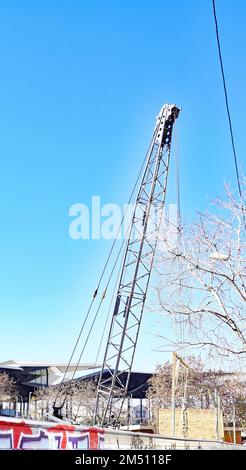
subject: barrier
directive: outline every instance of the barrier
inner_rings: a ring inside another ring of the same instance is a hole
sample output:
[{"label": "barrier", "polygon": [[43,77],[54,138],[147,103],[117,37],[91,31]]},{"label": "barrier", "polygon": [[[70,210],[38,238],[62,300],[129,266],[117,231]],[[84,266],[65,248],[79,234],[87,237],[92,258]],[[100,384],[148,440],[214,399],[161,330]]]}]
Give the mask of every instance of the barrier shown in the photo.
[{"label": "barrier", "polygon": [[0,421],[0,450],[9,450],[13,449],[24,450],[66,450],[105,449],[111,450],[124,449],[151,449],[155,450],[166,449],[184,449],[188,450],[203,449],[221,449],[226,450],[235,449],[246,450],[245,446],[216,441],[189,439],[173,438],[157,435],[144,433],[110,429],[108,428],[104,429],[93,427],[71,425],[67,423],[62,424],[58,423],[9,418],[2,418]]},{"label": "barrier", "polygon": [[55,450],[66,449],[70,450],[95,449],[102,449],[104,446],[104,430],[93,427],[84,427],[67,424],[59,424],[51,422],[43,422],[21,419],[15,419],[8,418],[0,420],[0,449],[37,450]]}]

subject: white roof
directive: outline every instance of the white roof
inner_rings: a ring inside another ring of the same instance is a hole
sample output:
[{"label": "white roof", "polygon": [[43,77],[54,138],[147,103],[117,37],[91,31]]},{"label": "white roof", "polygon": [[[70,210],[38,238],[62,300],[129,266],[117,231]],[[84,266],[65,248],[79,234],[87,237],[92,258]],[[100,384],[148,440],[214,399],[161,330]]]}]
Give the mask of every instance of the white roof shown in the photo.
[{"label": "white roof", "polygon": [[81,371],[84,370],[93,369],[100,366],[98,365],[100,364],[91,363],[87,363],[79,364],[78,366],[75,364],[71,364],[70,363],[69,368],[67,363],[58,363],[43,361],[26,361],[12,360],[8,360],[10,361],[5,361],[0,363],[0,367],[12,368],[33,367],[54,367],[58,368],[61,372],[65,372],[66,368],[71,372],[75,370]]}]

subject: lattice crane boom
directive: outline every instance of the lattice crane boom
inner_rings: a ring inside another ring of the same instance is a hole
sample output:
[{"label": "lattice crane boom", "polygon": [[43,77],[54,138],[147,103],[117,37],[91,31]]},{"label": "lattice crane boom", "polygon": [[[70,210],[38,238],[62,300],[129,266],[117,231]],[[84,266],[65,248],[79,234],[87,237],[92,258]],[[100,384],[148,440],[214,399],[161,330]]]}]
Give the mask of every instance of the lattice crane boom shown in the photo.
[{"label": "lattice crane boom", "polygon": [[127,395],[131,371],[148,287],[149,283],[165,200],[173,125],[181,110],[175,106],[167,104],[162,107],[158,117],[147,156],[145,169],[137,196],[128,239],[120,278],[101,372],[98,384],[94,423],[100,426],[116,426],[119,422],[124,400]]}]

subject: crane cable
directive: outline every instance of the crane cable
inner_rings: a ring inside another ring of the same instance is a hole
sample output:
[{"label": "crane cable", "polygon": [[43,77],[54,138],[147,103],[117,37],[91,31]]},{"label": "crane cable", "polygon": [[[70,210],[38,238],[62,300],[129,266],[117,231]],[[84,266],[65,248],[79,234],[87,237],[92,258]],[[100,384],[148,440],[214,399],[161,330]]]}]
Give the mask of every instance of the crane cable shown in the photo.
[{"label": "crane cable", "polygon": [[[220,66],[222,78],[224,93],[228,120],[230,133],[231,142],[232,146],[234,162],[238,187],[239,195],[242,202],[242,192],[239,175],[238,163],[236,150],[233,130],[230,110],[227,90],[227,86],[226,82],[223,62],[222,55],[221,44],[220,40],[218,22],[217,18],[215,0],[212,0],[213,11],[214,23],[215,23],[216,37],[218,50]],[[246,226],[245,215],[243,210],[243,215],[244,223]]]},{"label": "crane cable", "polygon": [[[113,292],[107,314],[99,345],[96,357],[94,364],[94,368],[93,369],[92,374],[94,374],[96,366],[101,349],[102,344],[106,329],[111,311],[113,302],[115,299],[117,291],[119,280],[121,272],[121,263],[120,263],[118,272],[114,287]],[[79,403],[75,415],[75,422],[77,419],[79,410],[81,406],[81,403]],[[123,258],[122,256],[122,260],[123,262]],[[124,252],[123,255],[124,257]]]},{"label": "crane cable", "polygon": [[[96,366],[100,353],[102,345],[103,340],[108,322],[112,307],[113,301],[115,301],[118,287],[120,276],[122,270],[122,266],[124,254],[124,250],[123,253],[123,255],[120,263],[119,264],[119,268],[114,287],[113,292],[108,310],[101,337],[98,348],[97,355],[95,361],[95,365]],[[130,225],[128,228],[128,232],[130,227]],[[94,368],[93,372],[95,371],[95,367]],[[127,236],[126,239],[127,241]]]},{"label": "crane cable", "polygon": [[[75,369],[71,378],[72,381],[79,366],[82,357],[91,334],[91,333],[105,297],[114,272],[124,246],[126,243],[128,233],[129,234],[131,226],[131,221],[129,223],[126,234],[126,239],[123,240],[119,249],[113,266],[105,288],[102,295],[101,300],[98,307],[96,311],[88,333],[84,344],[76,365]],[[103,336],[106,328],[106,327],[114,296],[113,294],[110,305],[105,324],[103,331]],[[121,271],[121,264],[120,264],[116,282],[114,289],[114,293],[115,292],[119,279]],[[95,366],[97,361],[100,349],[98,350],[97,356],[95,362],[94,369],[95,371]],[[62,407],[64,405],[66,398],[66,394],[65,396]],[[102,341],[103,337],[102,336],[100,343],[100,348]],[[124,252],[123,255],[124,257]]]},{"label": "crane cable", "polygon": [[119,258],[125,243],[125,239],[123,239],[118,254],[116,258],[109,277],[105,288],[102,294],[102,296],[98,307],[95,314],[88,333],[84,344],[77,363],[76,366],[75,370],[73,374],[71,379],[72,381],[79,366],[79,364],[81,359],[88,341],[99,312],[104,299],[105,299],[108,288],[110,283],[117,264]]},{"label": "crane cable", "polygon": [[[129,198],[127,205],[127,209],[124,213],[122,217],[115,237],[109,252],[105,263],[100,276],[97,286],[95,290],[90,304],[88,309],[83,323],[80,330],[73,349],[62,379],[58,387],[58,389],[53,405],[53,409],[57,408],[56,405],[57,400],[66,377],[70,366],[84,329],[94,302],[96,298],[103,278],[111,257],[117,240],[118,234],[119,234],[123,224],[126,217],[127,211],[130,205],[140,179],[142,173],[148,158],[150,150],[152,146],[152,143],[155,137],[156,131],[155,129],[151,142],[140,169],[136,180]],[[76,365],[74,374],[77,370],[79,365]],[[60,410],[64,404],[63,401],[63,405],[58,407]],[[102,302],[101,299],[100,306]]]},{"label": "crane cable", "polygon": [[[78,366],[90,336],[92,329],[94,325],[103,301],[105,297],[107,290],[111,280],[118,261],[123,248],[127,241],[127,234],[131,232],[130,231],[132,225],[130,220],[127,230],[126,235],[126,239],[123,239],[119,250],[118,255],[116,258],[111,272],[105,289],[102,296],[100,303],[96,312],[85,342],[83,349],[78,360],[77,366]],[[109,309],[108,314],[106,320],[99,348],[97,355],[98,358],[103,337],[111,308],[110,308]],[[163,211],[161,211],[161,214],[157,229],[157,233],[158,235],[160,229],[163,215]],[[115,287],[116,288],[118,284],[118,277],[120,276],[121,272],[121,265],[120,263],[120,268],[118,274],[116,282]],[[66,394],[65,396],[62,407],[64,405],[66,398]],[[72,381],[73,380],[75,372],[74,372],[72,377]],[[112,303],[112,298],[111,300],[110,307],[111,307]],[[149,151],[148,149],[147,156],[149,155]],[[151,143],[150,148],[153,147]],[[169,154],[170,152],[170,147],[169,149]],[[79,409],[80,405],[79,404],[78,409]],[[78,413],[78,411],[77,410],[77,412],[76,417]]]},{"label": "crane cable", "polygon": [[[125,240],[123,240],[118,254],[116,258],[112,269],[108,280],[105,288],[102,294],[101,299],[96,311],[88,332],[80,354],[78,359],[74,370],[70,380],[72,381],[74,378],[79,366],[80,362],[85,350],[86,346],[88,342],[95,323],[102,305],[104,299],[105,299],[107,291],[109,285],[119,258],[121,252],[125,242]],[[66,400],[67,395],[66,391],[63,399],[62,404],[58,407],[62,409],[64,405]],[[57,396],[56,400],[58,398],[58,394]]]},{"label": "crane cable", "polygon": [[[72,381],[74,378],[79,366],[80,362],[85,350],[86,346],[88,342],[95,323],[102,305],[104,299],[105,299],[107,291],[117,264],[123,248],[125,244],[126,240],[124,238],[119,249],[112,268],[105,288],[103,291],[100,302],[96,311],[90,327],[89,332],[88,332],[82,349],[78,359],[74,370],[72,376],[70,380]],[[65,392],[65,395],[62,402],[61,408],[64,406],[66,399],[67,394]],[[127,234],[130,228],[131,224],[130,222],[128,227]]]}]

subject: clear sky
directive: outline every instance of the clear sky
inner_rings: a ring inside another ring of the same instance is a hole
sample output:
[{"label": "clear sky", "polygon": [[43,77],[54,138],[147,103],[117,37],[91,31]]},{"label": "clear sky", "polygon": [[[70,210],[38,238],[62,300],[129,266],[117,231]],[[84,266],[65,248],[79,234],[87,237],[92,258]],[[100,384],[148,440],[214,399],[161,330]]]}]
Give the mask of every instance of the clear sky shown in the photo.
[{"label": "clear sky", "polygon": [[[90,205],[92,195],[100,195],[102,203],[126,203],[150,139],[156,116],[163,103],[175,103],[183,109],[178,124],[182,215],[189,219],[194,218],[196,210],[207,207],[210,199],[222,193],[224,181],[235,181],[235,176],[216,46],[211,1],[121,0],[115,1],[63,0],[21,1],[0,1],[0,99],[1,103],[0,124],[0,208],[1,220],[0,243],[0,302],[1,324],[0,361],[9,359],[67,361],[111,243],[104,240],[72,240],[69,236],[69,207],[76,202]],[[244,158],[246,84],[245,50],[246,38],[245,22],[246,4],[242,0],[216,0],[238,157],[242,165]],[[157,343],[154,333],[156,327],[153,317],[144,321],[140,336],[135,368],[152,369],[156,361],[163,362],[164,355],[151,352]],[[103,312],[92,343],[84,354],[83,361],[93,361],[105,312]],[[170,174],[169,201],[175,203],[174,177]]]}]

